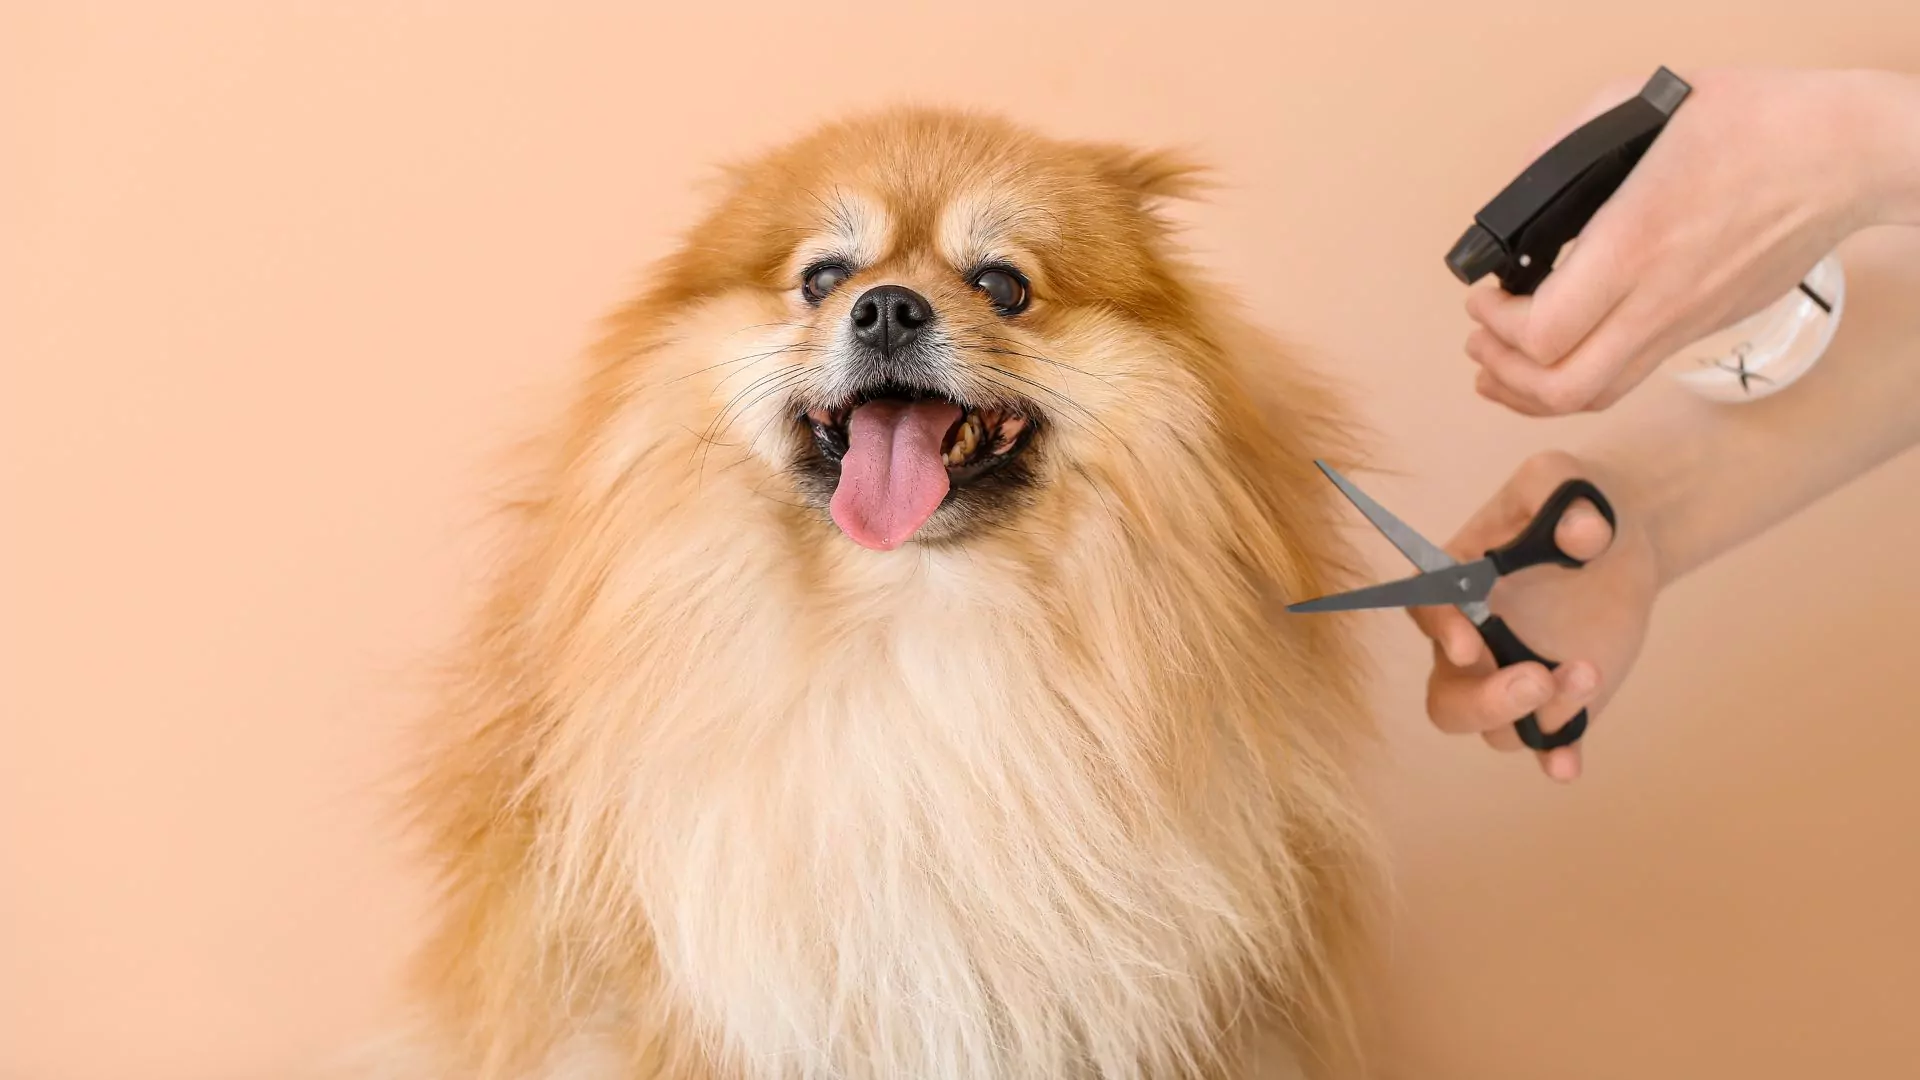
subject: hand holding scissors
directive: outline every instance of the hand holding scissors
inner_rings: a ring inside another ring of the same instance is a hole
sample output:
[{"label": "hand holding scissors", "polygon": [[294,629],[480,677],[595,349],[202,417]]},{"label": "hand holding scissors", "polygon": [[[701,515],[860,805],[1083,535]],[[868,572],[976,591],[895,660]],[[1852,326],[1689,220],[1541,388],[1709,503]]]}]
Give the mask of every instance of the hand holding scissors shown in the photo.
[{"label": "hand holding scissors", "polygon": [[[1583,480],[1580,464],[1562,453],[1538,457],[1470,522],[1455,543],[1460,559],[1419,535],[1338,474],[1322,466],[1338,487],[1423,573],[1403,581],[1295,605],[1296,612],[1406,606],[1438,645],[1428,709],[1444,731],[1481,731],[1497,747],[1517,749],[1523,743],[1539,751],[1550,775],[1569,780],[1580,768],[1574,743],[1585,732],[1586,716],[1578,707],[1603,695],[1602,672],[1624,673],[1640,643],[1656,580],[1644,534],[1631,526],[1616,533],[1610,503],[1597,487]],[[1569,649],[1577,659],[1562,670],[1526,642],[1542,636],[1549,646]],[[1505,619],[1492,613],[1486,601],[1494,583],[1508,573],[1520,576],[1503,590]],[[1542,564],[1584,569],[1579,573],[1525,570]],[[1604,549],[1613,557],[1596,565],[1585,564]],[[1496,674],[1483,658],[1488,651],[1501,667]],[[1551,730],[1544,730],[1535,710],[1547,716]],[[1575,713],[1565,724],[1550,721]]]}]

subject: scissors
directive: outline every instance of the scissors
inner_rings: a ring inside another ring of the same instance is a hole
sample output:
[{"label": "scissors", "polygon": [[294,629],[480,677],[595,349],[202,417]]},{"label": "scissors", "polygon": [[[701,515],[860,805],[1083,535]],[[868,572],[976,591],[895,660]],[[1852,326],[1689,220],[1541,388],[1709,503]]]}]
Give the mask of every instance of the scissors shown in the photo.
[{"label": "scissors", "polygon": [[[1463,565],[1394,516],[1322,460],[1315,464],[1386,538],[1422,572],[1411,577],[1293,604],[1287,611],[1305,613],[1425,606],[1453,605],[1469,618],[1501,668],[1532,661],[1554,670],[1559,664],[1534,652],[1487,606],[1487,598],[1498,578],[1535,566],[1553,564],[1577,570],[1586,564],[1559,549],[1554,534],[1563,515],[1580,498],[1590,501],[1612,527],[1616,513],[1599,489],[1584,479],[1570,479],[1557,488],[1523,531],[1513,541]],[[1585,708],[1554,733],[1543,733],[1532,713],[1514,724],[1522,742],[1532,750],[1543,751],[1574,744],[1588,727]]]}]

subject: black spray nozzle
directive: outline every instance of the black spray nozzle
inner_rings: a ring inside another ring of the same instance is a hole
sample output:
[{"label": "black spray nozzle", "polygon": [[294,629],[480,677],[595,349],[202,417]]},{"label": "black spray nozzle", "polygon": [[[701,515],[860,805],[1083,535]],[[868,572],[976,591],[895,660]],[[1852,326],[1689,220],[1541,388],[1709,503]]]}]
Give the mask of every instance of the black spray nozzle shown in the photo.
[{"label": "black spray nozzle", "polygon": [[1659,69],[1638,94],[1567,135],[1527,168],[1477,214],[1475,220],[1445,257],[1448,267],[1462,282],[1470,284],[1494,272],[1505,291],[1517,295],[1531,294],[1551,270],[1565,244],[1574,238],[1624,181],[1692,88],[1665,67]]}]

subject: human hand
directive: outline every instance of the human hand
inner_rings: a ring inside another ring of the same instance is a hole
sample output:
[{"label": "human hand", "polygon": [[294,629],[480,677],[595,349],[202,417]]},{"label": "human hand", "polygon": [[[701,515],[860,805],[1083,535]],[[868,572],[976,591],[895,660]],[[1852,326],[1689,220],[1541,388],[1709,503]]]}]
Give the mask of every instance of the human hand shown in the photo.
[{"label": "human hand", "polygon": [[[1428,686],[1427,711],[1438,728],[1452,734],[1476,733],[1503,752],[1524,749],[1512,724],[1532,711],[1544,732],[1556,731],[1585,706],[1592,721],[1619,687],[1638,654],[1661,579],[1653,542],[1633,503],[1594,465],[1564,453],[1545,453],[1530,459],[1445,547],[1456,560],[1470,561],[1516,537],[1561,483],[1578,476],[1594,481],[1616,506],[1617,530],[1588,501],[1577,501],[1560,520],[1555,540],[1564,552],[1591,563],[1577,571],[1544,566],[1498,581],[1488,601],[1492,607],[1536,652],[1561,662],[1553,672],[1534,662],[1499,669],[1470,621],[1454,607],[1408,608],[1416,624],[1434,643],[1434,663]],[[1565,783],[1578,778],[1582,769],[1581,743],[1536,754],[1547,775]]]},{"label": "human hand", "polygon": [[[1906,216],[1912,152],[1891,147],[1912,137],[1888,112],[1914,109],[1915,80],[1875,72],[1724,69],[1685,75],[1694,89],[1615,195],[1597,213],[1533,296],[1509,296],[1491,279],[1468,293],[1467,310],[1476,323],[1465,350],[1480,366],[1475,387],[1482,396],[1531,416],[1604,410],[1635,387],[1662,361],[1683,347],[1758,311],[1788,293],[1815,264],[1853,231]],[[1638,92],[1636,83],[1610,86],[1561,135]]]}]

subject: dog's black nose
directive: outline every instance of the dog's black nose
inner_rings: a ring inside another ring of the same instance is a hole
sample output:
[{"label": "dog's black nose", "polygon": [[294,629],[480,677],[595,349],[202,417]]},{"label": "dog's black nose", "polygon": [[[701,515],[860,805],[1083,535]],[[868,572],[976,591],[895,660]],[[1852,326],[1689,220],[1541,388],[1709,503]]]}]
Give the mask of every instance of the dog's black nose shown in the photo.
[{"label": "dog's black nose", "polygon": [[887,356],[895,355],[912,344],[932,318],[932,307],[926,299],[914,291],[899,285],[883,285],[872,288],[860,296],[853,305],[850,314],[855,339]]}]

